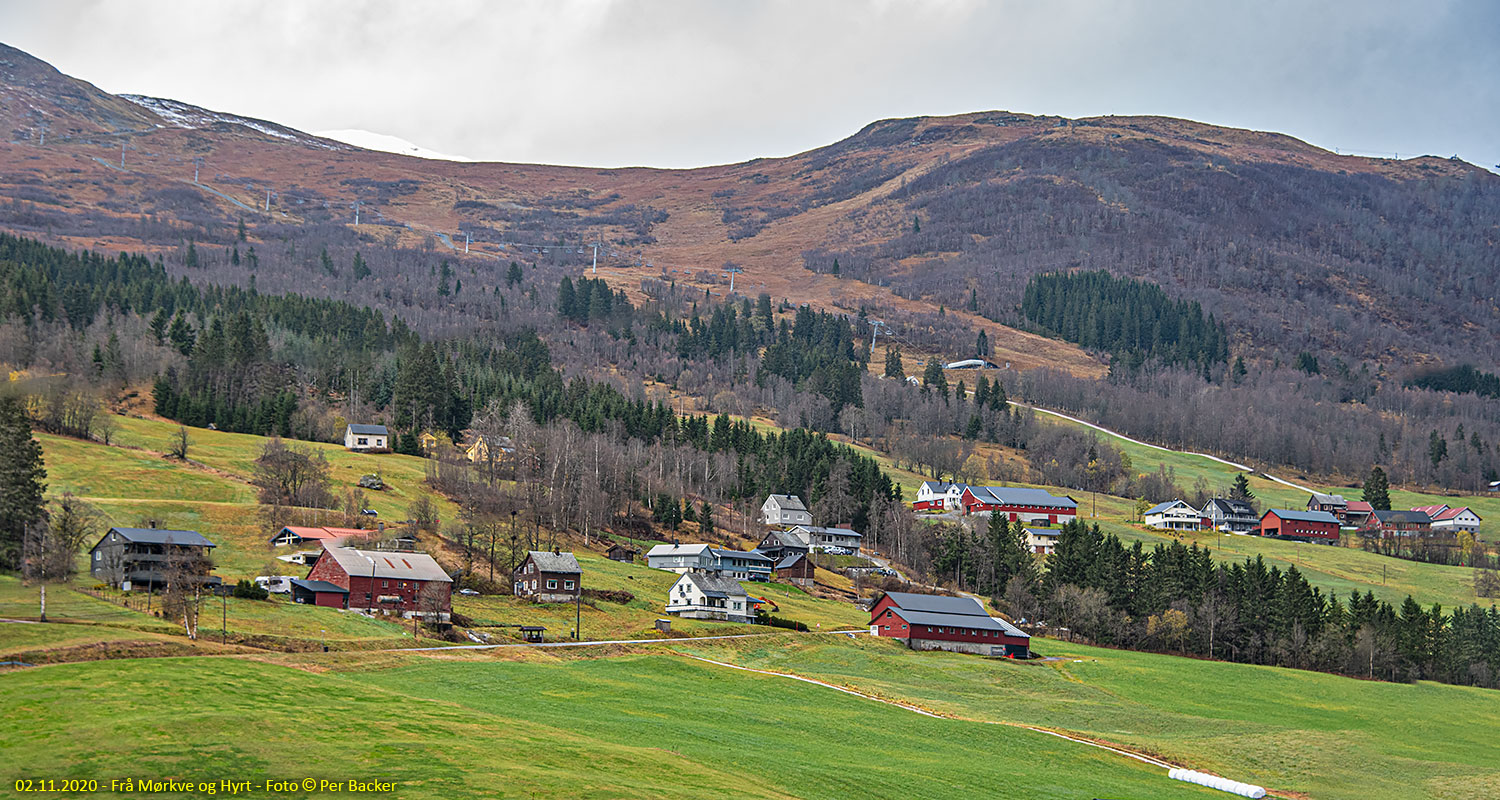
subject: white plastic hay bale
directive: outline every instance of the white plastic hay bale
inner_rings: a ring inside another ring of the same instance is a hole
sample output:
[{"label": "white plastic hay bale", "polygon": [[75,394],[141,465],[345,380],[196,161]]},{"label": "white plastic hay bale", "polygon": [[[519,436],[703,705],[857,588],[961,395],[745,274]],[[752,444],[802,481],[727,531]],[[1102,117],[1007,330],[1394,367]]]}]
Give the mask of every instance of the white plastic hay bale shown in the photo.
[{"label": "white plastic hay bale", "polygon": [[1188,769],[1174,768],[1169,771],[1170,778],[1196,784],[1256,800],[1265,797],[1266,791],[1262,787]]}]

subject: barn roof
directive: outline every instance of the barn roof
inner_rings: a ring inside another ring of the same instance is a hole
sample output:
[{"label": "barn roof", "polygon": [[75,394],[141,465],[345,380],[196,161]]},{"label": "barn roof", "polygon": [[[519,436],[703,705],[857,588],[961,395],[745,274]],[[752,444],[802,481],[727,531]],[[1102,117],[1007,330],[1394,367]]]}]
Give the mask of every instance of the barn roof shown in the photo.
[{"label": "barn roof", "polygon": [[1277,518],[1287,521],[1299,521],[1338,524],[1338,519],[1330,513],[1325,511],[1314,511],[1283,509],[1270,509],[1265,514],[1274,514]]},{"label": "barn roof", "polygon": [[1077,503],[1069,497],[1055,496],[1043,489],[993,486],[970,486],[966,489],[972,494],[978,502],[987,504],[1077,508]]},{"label": "barn roof", "polygon": [[318,592],[327,592],[347,594],[349,593],[347,589],[327,581],[293,578],[290,582],[294,585],[309,591]]},{"label": "barn roof", "polygon": [[1392,523],[1430,524],[1433,520],[1427,513],[1417,510],[1374,510],[1371,516],[1383,523]]},{"label": "barn roof", "polygon": [[895,607],[894,612],[910,623],[933,626],[953,627],[977,630],[997,630],[1014,637],[1030,638],[1028,635],[1004,620],[984,615],[949,614],[917,611]]},{"label": "barn roof", "polygon": [[572,552],[563,553],[540,551],[530,551],[529,556],[539,571],[561,573],[581,573],[581,569],[575,556]]},{"label": "barn roof", "polygon": [[171,544],[179,546],[214,547],[217,546],[196,531],[148,528],[129,528],[113,527],[100,542],[102,544],[110,533],[119,535],[127,541],[140,544]]},{"label": "barn roof", "polygon": [[341,547],[328,547],[325,552],[350,576],[370,576],[372,571],[375,578],[446,582],[451,582],[451,578],[431,556],[423,553],[371,551]]},{"label": "barn roof", "polygon": [[914,611],[937,613],[984,616],[989,615],[976,599],[893,591],[885,594],[898,607]]}]

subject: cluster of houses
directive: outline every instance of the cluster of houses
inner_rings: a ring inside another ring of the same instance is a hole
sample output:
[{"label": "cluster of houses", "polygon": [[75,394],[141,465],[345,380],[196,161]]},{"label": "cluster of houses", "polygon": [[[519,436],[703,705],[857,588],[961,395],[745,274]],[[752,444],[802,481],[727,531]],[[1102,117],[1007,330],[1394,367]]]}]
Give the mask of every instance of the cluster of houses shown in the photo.
[{"label": "cluster of houses", "polygon": [[1055,527],[1077,519],[1078,505],[1071,497],[1054,495],[1043,489],[994,486],[976,486],[960,483],[925,481],[919,487],[917,497],[913,504],[914,510],[932,513],[956,512],[965,515],[992,515],[998,513],[1014,521],[1024,522],[1028,548],[1039,555],[1054,552],[1059,532]]},{"label": "cluster of houses", "polygon": [[[346,449],[356,452],[385,452],[393,449],[391,436],[386,425],[351,423],[346,426],[343,442]],[[484,435],[469,432],[462,443],[456,443],[453,448],[471,462],[477,464],[489,461],[493,452],[497,460],[502,460],[511,456],[516,451],[509,437],[500,436],[492,443]],[[423,432],[418,437],[418,446],[424,454],[430,457],[437,456],[444,447],[445,440],[430,432]]]},{"label": "cluster of houses", "polygon": [[1243,500],[1214,498],[1200,510],[1181,500],[1163,502],[1145,511],[1142,520],[1147,527],[1160,530],[1183,531],[1214,530],[1302,540],[1336,543],[1342,532],[1356,533],[1362,537],[1417,537],[1453,543],[1464,533],[1477,537],[1482,519],[1471,508],[1440,505],[1418,507],[1407,510],[1376,510],[1368,502],[1347,500],[1338,494],[1312,493],[1305,509],[1270,509],[1259,515]]}]

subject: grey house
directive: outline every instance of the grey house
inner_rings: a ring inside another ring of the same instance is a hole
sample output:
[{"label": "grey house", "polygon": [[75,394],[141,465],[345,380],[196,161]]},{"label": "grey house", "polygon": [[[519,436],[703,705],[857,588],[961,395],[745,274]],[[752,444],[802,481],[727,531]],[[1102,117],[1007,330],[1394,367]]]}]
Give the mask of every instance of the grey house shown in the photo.
[{"label": "grey house", "polygon": [[158,589],[174,579],[207,584],[219,584],[221,579],[211,574],[210,552],[216,545],[195,531],[162,529],[116,528],[110,529],[90,551],[90,573],[94,578],[112,586],[130,589]]}]

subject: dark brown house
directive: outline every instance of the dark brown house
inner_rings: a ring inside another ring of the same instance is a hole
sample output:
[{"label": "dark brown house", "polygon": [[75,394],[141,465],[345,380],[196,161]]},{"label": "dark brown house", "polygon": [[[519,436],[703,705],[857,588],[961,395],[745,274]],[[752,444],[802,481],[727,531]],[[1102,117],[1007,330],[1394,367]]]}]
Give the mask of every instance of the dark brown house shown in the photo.
[{"label": "dark brown house", "polygon": [[574,555],[570,553],[531,551],[513,573],[514,596],[531,599],[535,602],[573,602],[581,594],[581,569]]},{"label": "dark brown house", "polygon": [[639,553],[639,550],[629,546],[621,544],[615,544],[610,547],[607,552],[607,557],[611,560],[627,563],[631,563]]},{"label": "dark brown house", "polygon": [[779,579],[804,587],[812,587],[814,580],[816,567],[807,555],[799,553],[791,553],[776,564],[775,569],[776,574]]},{"label": "dark brown house", "polygon": [[116,528],[110,529],[90,551],[90,573],[96,579],[109,585],[134,590],[156,590],[176,580],[212,585],[221,583],[221,579],[211,574],[211,551],[216,545],[195,531],[146,528]]}]

